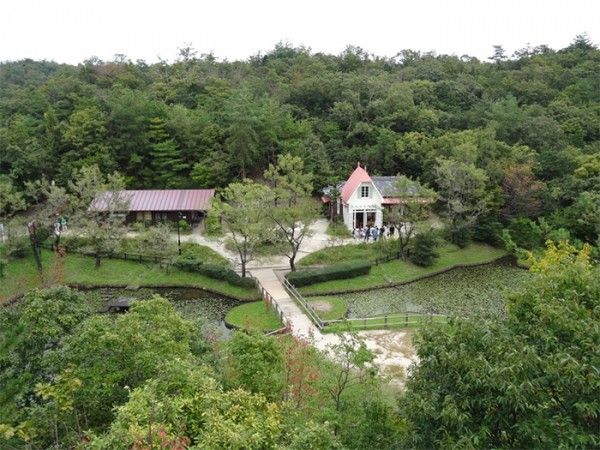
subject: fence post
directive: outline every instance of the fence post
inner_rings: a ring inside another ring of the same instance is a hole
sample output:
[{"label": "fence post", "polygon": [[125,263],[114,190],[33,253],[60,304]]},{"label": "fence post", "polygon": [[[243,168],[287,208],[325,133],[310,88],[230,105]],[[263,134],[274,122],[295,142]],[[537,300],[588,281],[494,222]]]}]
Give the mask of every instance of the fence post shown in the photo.
[{"label": "fence post", "polygon": [[386,328],[387,330],[388,320],[388,316],[386,313],[384,320],[384,328]]},{"label": "fence post", "polygon": [[367,320],[366,317],[363,321],[363,325],[365,330],[367,329],[367,324],[366,326],[367,322]]},{"label": "fence post", "polygon": [[405,324],[408,324],[408,314],[406,314],[405,319]]}]

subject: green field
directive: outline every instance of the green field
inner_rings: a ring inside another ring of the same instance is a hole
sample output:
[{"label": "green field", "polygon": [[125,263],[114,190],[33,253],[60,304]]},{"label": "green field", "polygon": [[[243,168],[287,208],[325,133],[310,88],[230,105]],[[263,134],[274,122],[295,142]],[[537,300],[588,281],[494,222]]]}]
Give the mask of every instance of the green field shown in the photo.
[{"label": "green field", "polygon": [[172,268],[168,271],[158,265],[113,259],[103,259],[100,268],[96,269],[94,265],[94,258],[75,254],[71,254],[65,257],[61,266],[60,261],[51,251],[42,251],[44,272],[41,276],[36,272],[32,256],[21,259],[11,260],[8,264],[5,277],[0,280],[0,302],[10,297],[27,291],[34,288],[58,284],[78,284],[90,286],[107,285],[157,286],[163,285],[196,287],[206,289],[219,294],[243,300],[254,300],[258,298],[257,290],[232,285],[223,281],[214,279],[195,273],[187,272]]},{"label": "green field", "polygon": [[[350,279],[334,280],[318,283],[300,288],[299,291],[304,295],[316,295],[382,287],[395,283],[405,282],[461,264],[475,264],[489,262],[506,255],[506,251],[485,244],[473,243],[462,249],[448,243],[439,249],[440,257],[432,266],[428,267],[417,266],[409,261],[395,260],[372,267],[370,274]],[[320,251],[322,255],[328,255],[327,261],[330,263],[342,261],[341,255],[345,254],[349,257],[345,260],[366,259],[374,244],[361,244],[328,248]],[[358,254],[364,255],[359,259]],[[308,257],[320,253],[316,252]],[[321,260],[325,259],[321,256]]]},{"label": "green field", "polygon": [[232,325],[238,328],[243,329],[266,331],[272,331],[278,329],[282,326],[281,322],[276,312],[263,301],[248,303],[237,306],[231,309],[226,316],[225,320],[227,324]]}]

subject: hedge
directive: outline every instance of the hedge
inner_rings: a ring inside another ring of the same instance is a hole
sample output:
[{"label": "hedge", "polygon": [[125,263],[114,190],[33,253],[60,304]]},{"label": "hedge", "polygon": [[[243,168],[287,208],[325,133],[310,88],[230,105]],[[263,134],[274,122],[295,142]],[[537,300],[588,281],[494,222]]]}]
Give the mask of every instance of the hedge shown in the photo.
[{"label": "hedge", "polygon": [[303,270],[290,273],[286,276],[289,282],[296,287],[300,287],[321,282],[338,279],[346,279],[369,274],[371,267],[371,263],[362,261],[351,261],[322,268]]},{"label": "hedge", "polygon": [[192,259],[184,259],[176,262],[175,265],[180,268],[187,271],[199,273],[208,277],[225,281],[231,284],[243,287],[255,287],[255,281],[251,278],[246,278],[242,277],[234,271],[228,268],[212,264],[205,264],[199,261]]}]

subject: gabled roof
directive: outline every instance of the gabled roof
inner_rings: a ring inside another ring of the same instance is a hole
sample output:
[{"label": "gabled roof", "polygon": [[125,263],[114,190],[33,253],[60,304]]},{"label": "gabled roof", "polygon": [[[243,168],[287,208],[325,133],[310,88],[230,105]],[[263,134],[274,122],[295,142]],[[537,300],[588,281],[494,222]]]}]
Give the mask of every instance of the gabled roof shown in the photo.
[{"label": "gabled roof", "polygon": [[360,184],[369,182],[373,182],[366,170],[361,167],[359,163],[354,171],[348,179],[344,184],[341,190],[341,198],[344,203],[348,203],[349,199],[356,190]]},{"label": "gabled roof", "polygon": [[[210,207],[210,201],[214,196],[214,189],[191,189],[187,190],[126,190],[119,192],[124,204],[128,202],[128,211],[207,211]],[[103,199],[106,193],[97,196],[92,203],[91,208],[99,210],[105,209],[107,200]]]},{"label": "gabled roof", "polygon": [[[399,178],[398,176],[373,176],[372,179],[373,183],[382,195],[384,197],[397,197],[397,189],[395,185]],[[417,185],[413,183],[407,187],[407,194],[413,196],[417,194]]]}]

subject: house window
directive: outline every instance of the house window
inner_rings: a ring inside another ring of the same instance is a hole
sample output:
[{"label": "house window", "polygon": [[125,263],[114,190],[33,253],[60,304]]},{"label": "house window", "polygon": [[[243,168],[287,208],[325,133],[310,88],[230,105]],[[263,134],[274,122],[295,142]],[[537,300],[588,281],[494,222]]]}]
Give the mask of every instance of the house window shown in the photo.
[{"label": "house window", "polygon": [[360,194],[361,198],[369,197],[369,186],[361,186]]}]

